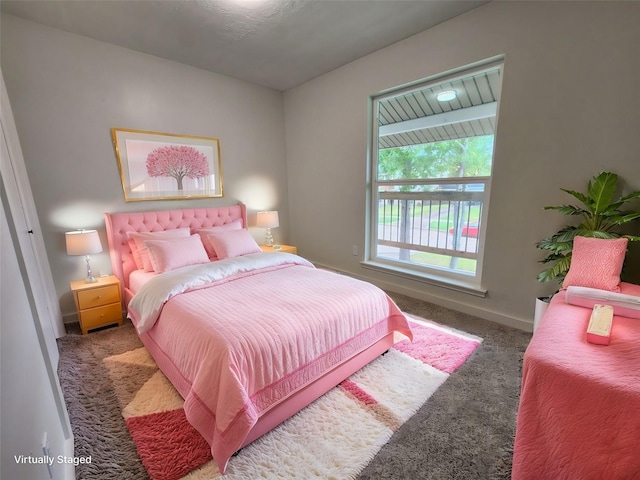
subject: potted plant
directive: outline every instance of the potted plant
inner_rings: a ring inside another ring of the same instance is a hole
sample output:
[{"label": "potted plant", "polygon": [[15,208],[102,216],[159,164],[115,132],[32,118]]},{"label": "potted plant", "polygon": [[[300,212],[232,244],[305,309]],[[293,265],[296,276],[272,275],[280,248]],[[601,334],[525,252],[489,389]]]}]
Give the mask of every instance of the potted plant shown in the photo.
[{"label": "potted plant", "polygon": [[[566,215],[582,217],[582,222],[578,226],[569,225],[547,238],[537,243],[535,247],[547,251],[547,256],[540,262],[547,265],[546,269],[540,273],[537,278],[539,282],[548,282],[556,279],[561,285],[570,267],[574,238],[577,236],[603,238],[618,238],[623,236],[632,241],[640,241],[640,237],[631,235],[621,235],[617,229],[622,225],[640,219],[640,213],[623,209],[626,204],[633,199],[640,198],[640,190],[621,197],[614,201],[614,197],[618,189],[618,175],[608,172],[602,172],[591,179],[588,183],[586,194],[566,189],[560,189],[582,202],[580,206],[573,205],[545,206],[544,210],[556,210]],[[537,297],[536,302],[534,321],[534,332],[547,307],[551,297]]]},{"label": "potted plant", "polygon": [[640,219],[640,212],[622,209],[631,199],[640,198],[640,190],[621,197],[614,201],[614,197],[618,189],[618,175],[608,172],[602,172],[591,179],[588,183],[586,194],[566,189],[560,189],[581,201],[582,206],[571,205],[549,206],[544,207],[545,210],[555,210],[567,215],[582,217],[582,222],[576,226],[569,225],[547,238],[537,243],[535,247],[547,251],[547,256],[540,262],[548,265],[546,269],[539,274],[537,278],[539,282],[547,282],[553,280],[562,282],[569,269],[574,238],[577,236],[603,238],[618,238],[622,236],[627,238],[631,241],[640,241],[640,237],[631,235],[622,235],[617,229],[622,225]]}]

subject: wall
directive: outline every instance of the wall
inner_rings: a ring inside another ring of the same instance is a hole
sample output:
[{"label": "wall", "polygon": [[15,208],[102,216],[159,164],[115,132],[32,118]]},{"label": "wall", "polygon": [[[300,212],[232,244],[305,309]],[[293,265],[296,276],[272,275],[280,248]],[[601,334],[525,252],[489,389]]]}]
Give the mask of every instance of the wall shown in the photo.
[{"label": "wall", "polygon": [[[559,191],[560,187],[583,191],[589,178],[604,169],[621,175],[625,192],[640,190],[640,136],[636,135],[640,120],[639,97],[640,63],[637,47],[640,43],[640,4],[633,2],[493,2],[365,57],[285,93],[286,150],[292,242],[310,259],[367,279],[391,289],[522,328],[531,328],[535,296],[552,293],[555,285],[536,283],[542,254],[534,245],[566,224],[568,220],[558,213],[541,210],[543,206],[567,203],[573,198]],[[506,55],[494,161],[483,285],[489,292],[484,299],[442,288],[362,269],[362,256],[352,256],[352,245],[364,246],[365,232],[368,97],[378,92],[501,54]],[[640,256],[636,245],[628,256],[626,277],[640,282]]]},{"label": "wall", "polygon": [[[276,242],[285,242],[289,233],[282,93],[273,90],[46,27],[8,15],[2,15],[1,34],[1,63],[37,208],[63,314],[72,314],[75,310],[68,282],[85,277],[85,261],[80,257],[68,257],[65,251],[64,232],[78,228],[97,228],[102,236],[104,253],[92,256],[93,270],[108,274],[110,270],[102,213],[228,205],[242,201],[247,205],[250,225],[255,223],[254,212],[264,209],[279,209],[281,226],[273,231]],[[201,199],[186,201],[125,202],[110,132],[113,127],[220,138],[225,197],[221,199]],[[265,230],[252,228],[252,232],[260,241]]]}]

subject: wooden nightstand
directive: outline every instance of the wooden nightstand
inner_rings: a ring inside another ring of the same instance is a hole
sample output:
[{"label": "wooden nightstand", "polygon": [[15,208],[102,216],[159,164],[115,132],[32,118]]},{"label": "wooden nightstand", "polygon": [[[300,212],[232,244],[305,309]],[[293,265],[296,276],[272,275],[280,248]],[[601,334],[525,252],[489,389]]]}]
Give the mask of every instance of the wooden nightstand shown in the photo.
[{"label": "wooden nightstand", "polygon": [[285,245],[277,245],[281,248],[275,250],[273,246],[265,246],[263,245],[259,247],[261,248],[263,252],[281,252],[288,253],[297,254],[297,247],[293,246]]},{"label": "wooden nightstand", "polygon": [[122,312],[120,283],[116,276],[99,277],[95,283],[87,283],[83,280],[70,282],[70,287],[73,294],[77,311],[80,327],[83,334],[87,334],[91,330],[105,326],[115,324],[122,325],[123,319]]}]

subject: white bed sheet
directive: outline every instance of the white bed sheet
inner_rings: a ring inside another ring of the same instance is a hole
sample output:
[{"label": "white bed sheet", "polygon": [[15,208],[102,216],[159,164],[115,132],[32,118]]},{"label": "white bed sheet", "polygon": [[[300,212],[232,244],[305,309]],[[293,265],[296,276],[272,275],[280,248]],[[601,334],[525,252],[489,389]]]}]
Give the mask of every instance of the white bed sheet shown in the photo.
[{"label": "white bed sheet", "polygon": [[156,276],[158,274],[155,272],[148,272],[141,270],[134,270],[129,277],[129,288],[134,294],[150,279]]}]

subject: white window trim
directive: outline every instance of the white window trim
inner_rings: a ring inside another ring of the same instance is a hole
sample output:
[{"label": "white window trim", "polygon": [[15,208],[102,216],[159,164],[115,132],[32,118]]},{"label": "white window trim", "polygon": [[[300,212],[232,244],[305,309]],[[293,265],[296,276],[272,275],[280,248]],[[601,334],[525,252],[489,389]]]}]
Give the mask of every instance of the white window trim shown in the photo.
[{"label": "white window trim", "polygon": [[[385,181],[377,181],[377,164],[379,129],[377,110],[377,104],[380,100],[419,88],[423,88],[430,84],[435,85],[498,67],[504,69],[504,55],[492,59],[412,83],[403,87],[389,89],[370,96],[369,111],[367,178],[366,227],[368,234],[365,240],[365,260],[360,263],[363,268],[445,288],[480,297],[485,297],[488,291],[482,287],[482,276],[484,268],[484,255],[491,186],[493,175],[493,160],[491,175],[486,180],[481,221],[484,226],[478,239],[478,250],[475,276],[437,269],[437,267],[403,266],[401,262],[376,257],[372,254],[377,250],[378,226],[378,194],[378,186]],[[499,101],[491,107],[495,112],[496,131],[494,138],[492,157],[495,153],[499,105]],[[453,183],[460,180],[457,177],[442,181]],[[470,177],[464,177],[465,182]]]},{"label": "white window trim", "polygon": [[457,278],[450,278],[444,275],[440,276],[427,273],[418,273],[416,270],[403,268],[392,263],[381,260],[367,260],[360,263],[363,268],[387,274],[444,288],[480,297],[486,297],[488,291],[472,283],[465,282]]}]

